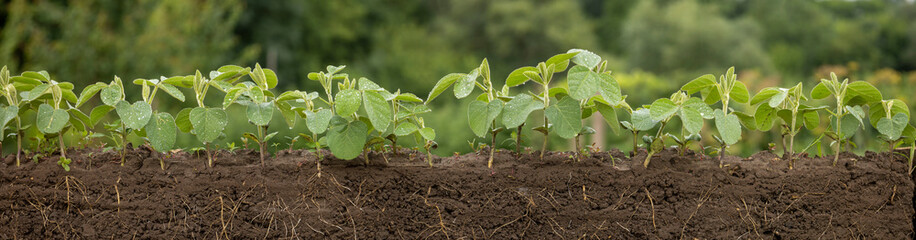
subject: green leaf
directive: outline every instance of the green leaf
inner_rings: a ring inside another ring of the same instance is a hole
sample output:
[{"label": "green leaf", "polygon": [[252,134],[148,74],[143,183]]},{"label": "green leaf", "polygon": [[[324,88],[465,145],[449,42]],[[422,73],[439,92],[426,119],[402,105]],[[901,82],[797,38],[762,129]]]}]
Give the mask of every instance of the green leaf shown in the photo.
[{"label": "green leaf", "polygon": [[551,129],[561,137],[567,139],[575,137],[582,128],[581,115],[581,109],[578,101],[572,98],[563,98],[556,103],[549,106],[545,111],[546,114],[549,121],[552,125]]},{"label": "green leaf", "polygon": [[306,117],[308,130],[315,134],[321,134],[328,130],[328,126],[332,117],[333,117],[333,113],[328,109],[322,109],[317,112],[306,112],[307,118]]},{"label": "green leaf", "polygon": [[100,97],[103,103],[110,106],[114,106],[122,100],[122,90],[120,86],[115,84],[113,84],[101,90]]},{"label": "green leaf", "polygon": [[706,74],[695,79],[682,86],[681,90],[686,91],[688,95],[698,92],[704,89],[707,89],[711,87],[716,85],[715,76],[710,74]]},{"label": "green leaf", "polygon": [[754,116],[749,115],[742,112],[731,112],[737,116],[742,126],[750,130],[757,130],[756,121],[754,117]]},{"label": "green leaf", "polygon": [[389,123],[393,120],[393,111],[391,106],[382,95],[375,91],[363,91],[363,103],[365,107],[367,115],[373,126],[381,131],[388,128]]},{"label": "green leaf", "polygon": [[864,126],[864,123],[865,113],[862,107],[863,106],[846,106],[845,108],[847,112],[858,120],[860,125]]},{"label": "green leaf", "polygon": [[23,101],[32,101],[38,98],[46,93],[50,87],[50,85],[46,84],[42,84],[35,87],[31,90],[27,92],[24,92]]},{"label": "green leaf", "polygon": [[184,95],[179,89],[172,85],[164,83],[163,83],[159,85],[159,88],[181,102],[185,102],[185,97]]},{"label": "green leaf", "polygon": [[228,117],[225,111],[219,108],[210,108],[196,107],[189,112],[189,117],[192,127],[191,132],[195,135],[200,142],[207,143],[212,142],[218,138],[228,123]]},{"label": "green leaf", "polygon": [[612,107],[602,103],[596,103],[596,110],[601,114],[603,118],[610,128],[610,129],[615,135],[620,133],[620,125],[616,110]]},{"label": "green leaf", "polygon": [[686,108],[682,108],[679,112],[679,117],[683,123],[684,127],[689,133],[693,134],[697,134],[703,129],[704,120],[700,112],[694,109]]},{"label": "green leaf", "polygon": [[772,108],[767,104],[762,104],[758,106],[754,115],[756,124],[756,129],[760,131],[768,131],[772,128],[778,117],[776,109]]},{"label": "green leaf", "polygon": [[600,74],[589,70],[586,66],[578,65],[571,68],[568,73],[568,84],[570,96],[578,100],[586,99],[595,94],[599,88]]},{"label": "green leaf", "polygon": [[469,106],[468,115],[469,124],[473,133],[479,137],[485,137],[492,125],[492,121],[499,115],[503,108],[503,104],[501,100],[495,100],[489,103],[474,100]]},{"label": "green leaf", "polygon": [[631,117],[631,122],[634,127],[637,131],[645,131],[649,130],[653,128],[657,125],[658,121],[654,121],[651,116],[649,109],[641,108],[632,112]]},{"label": "green leaf", "polygon": [[271,119],[272,119],[274,107],[273,102],[265,102],[263,103],[254,103],[248,104],[246,113],[249,120],[254,124],[260,126],[264,126],[269,124]]},{"label": "green leaf", "polygon": [[126,101],[119,101],[115,107],[115,109],[121,120],[125,125],[127,127],[133,129],[138,130],[144,127],[150,119],[152,114],[152,110],[150,105],[143,101],[138,101],[133,104],[131,104]]},{"label": "green leaf", "polygon": [[596,54],[586,50],[580,49],[571,49],[566,53],[578,52],[578,54],[574,56],[571,60],[575,64],[586,67],[589,69],[594,69],[602,61],[601,57]]},{"label": "green leaf", "polygon": [[[861,126],[854,116],[846,115],[841,120],[842,125],[839,131],[841,139],[847,139],[855,135],[860,127]],[[836,121],[832,119],[831,124],[832,129],[836,129]]]},{"label": "green leaf", "polygon": [[877,126],[878,131],[885,136],[890,140],[898,140],[901,136],[908,123],[909,118],[906,114],[902,113],[898,113],[891,118],[882,118],[878,121]]},{"label": "green leaf", "polygon": [[817,128],[820,124],[820,117],[817,111],[806,111],[802,114],[803,118],[803,122],[804,124],[807,128],[812,130]]},{"label": "green leaf", "polygon": [[394,99],[399,101],[406,102],[414,102],[419,103],[424,101],[417,96],[411,93],[399,93]]},{"label": "green leaf", "polygon": [[566,70],[568,66],[569,62],[570,59],[579,54],[579,52],[567,52],[569,53],[564,53],[555,55],[551,57],[545,62],[547,66],[554,65],[555,65],[555,72],[561,72]]},{"label": "green leaf", "polygon": [[537,71],[537,68],[529,66],[525,66],[527,67],[522,67],[514,70],[509,74],[506,80],[506,85],[510,87],[512,87],[520,85],[531,79],[524,75],[525,72],[532,71]]},{"label": "green leaf", "polygon": [[661,98],[663,99],[658,99],[651,104],[650,109],[650,114],[653,121],[662,121],[668,119],[676,113],[678,112],[679,108],[674,102],[666,98]]},{"label": "green leaf", "polygon": [[719,101],[721,100],[721,96],[719,94],[716,87],[711,87],[713,88],[707,88],[700,91],[701,92],[702,100],[708,105],[714,104]]},{"label": "green leaf", "polygon": [[850,83],[848,86],[846,94],[843,102],[849,105],[856,105],[867,104],[875,102],[880,102],[883,98],[882,93],[873,86],[867,82],[863,81],[858,81]]},{"label": "green leaf", "polygon": [[342,91],[341,91],[336,94],[335,102],[337,114],[341,116],[351,116],[359,110],[361,99],[359,91],[352,89],[347,89]]},{"label": "green leaf", "polygon": [[524,123],[532,112],[536,110],[543,109],[543,103],[537,101],[531,96],[527,94],[520,94],[516,96],[506,104],[502,118],[502,123],[508,128],[515,128]]},{"label": "green leaf", "polygon": [[716,116],[715,121],[716,126],[722,139],[725,143],[729,145],[733,145],[738,142],[741,138],[742,131],[741,130],[741,125],[738,117],[732,113],[725,116],[722,111],[717,109],[715,112]]},{"label": "green leaf", "polygon": [[[873,127],[876,127],[877,121],[882,118],[886,118],[887,114],[881,102],[876,102],[869,105],[869,116],[870,122]],[[899,113],[903,113],[909,116],[910,112],[908,107],[906,103],[898,99],[893,99],[890,116],[893,116]]]},{"label": "green leaf", "polygon": [[267,85],[267,89],[271,89],[276,87],[278,83],[278,79],[276,74],[273,70],[269,69],[263,69],[266,78],[265,78]]},{"label": "green leaf", "polygon": [[13,119],[17,117],[18,115],[19,108],[16,106],[2,106],[4,107],[0,107],[0,139],[3,139],[5,137],[4,132],[5,128],[6,130],[6,125]]},{"label": "green leaf", "polygon": [[419,131],[418,131],[422,137],[428,141],[432,141],[435,140],[436,135],[435,130],[429,127],[424,127],[426,128],[419,129]]},{"label": "green leaf", "polygon": [[146,134],[152,147],[159,152],[165,152],[171,150],[174,145],[176,140],[177,128],[174,118],[168,113],[164,112],[161,112],[154,115],[154,116],[148,123],[145,128]]},{"label": "green leaf", "polygon": [[610,74],[606,73],[601,73],[597,76],[599,77],[598,84],[598,92],[603,96],[604,100],[611,104],[615,104],[622,100],[622,96],[619,84]]},{"label": "green leaf", "polygon": [[690,97],[682,106],[682,108],[687,108],[697,110],[701,114],[704,119],[712,119],[714,116],[714,112],[712,108],[700,99],[695,97]]},{"label": "green leaf", "polygon": [[77,107],[77,108],[81,106],[94,96],[100,91],[107,86],[105,83],[96,83],[85,87],[80,94],[79,98],[76,103],[75,107]]},{"label": "green leaf", "polygon": [[827,97],[831,95],[832,94],[825,84],[823,82],[819,82],[811,91],[810,96],[814,99],[822,99]]},{"label": "green leaf", "polygon": [[735,81],[735,85],[729,94],[730,98],[731,99],[737,101],[735,102],[743,103],[747,103],[749,99],[749,92],[746,86],[743,82]]},{"label": "green leaf", "polygon": [[397,125],[393,132],[396,136],[404,136],[409,135],[413,133],[418,130],[418,126],[410,122],[406,122]]},{"label": "green leaf", "polygon": [[327,135],[327,144],[333,154],[338,158],[346,160],[354,159],[360,155],[367,140],[368,134],[368,128],[366,124],[360,121],[353,121],[348,123],[332,126]]},{"label": "green leaf", "polygon": [[780,91],[779,89],[771,87],[770,87],[760,90],[750,101],[750,105],[755,105],[763,101],[765,101],[771,98],[775,95],[779,93]]},{"label": "green leaf", "polygon": [[284,120],[287,124],[287,126],[291,129],[295,126],[298,116],[296,112],[291,105],[287,102],[275,102],[275,104],[280,112]]},{"label": "green leaf", "polygon": [[193,108],[184,108],[176,115],[175,120],[177,128],[181,131],[187,133],[191,132],[193,128],[193,126],[190,120],[190,112],[191,112]]},{"label": "green leaf", "polygon": [[69,114],[65,110],[59,109],[54,109],[51,105],[45,104],[40,104],[36,117],[36,125],[42,133],[48,134],[57,133],[61,131],[66,125],[70,118]]},{"label": "green leaf", "polygon": [[454,94],[456,98],[461,99],[468,96],[473,90],[475,86],[476,80],[479,75],[479,71],[476,69],[470,73],[461,77],[458,81],[454,88]]}]

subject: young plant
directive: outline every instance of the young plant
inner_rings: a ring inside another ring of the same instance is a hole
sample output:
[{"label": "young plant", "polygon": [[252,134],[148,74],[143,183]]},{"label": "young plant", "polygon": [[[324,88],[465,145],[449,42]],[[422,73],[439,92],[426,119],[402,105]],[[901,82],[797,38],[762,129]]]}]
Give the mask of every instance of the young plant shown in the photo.
[{"label": "young plant", "polygon": [[872,125],[880,133],[882,138],[888,143],[890,153],[902,142],[913,142],[916,131],[909,123],[909,107],[901,100],[894,99],[892,100],[883,100],[880,102],[872,103],[869,107],[869,114]]},{"label": "young plant", "polygon": [[[446,75],[437,82],[426,101],[427,104],[454,84],[454,89],[455,97],[459,99],[466,97],[471,94],[475,86],[483,91],[476,99],[469,104],[468,109],[468,119],[470,127],[473,133],[481,138],[485,138],[488,133],[492,136],[488,163],[488,168],[492,168],[493,159],[496,148],[496,135],[504,129],[496,126],[496,120],[503,111],[505,103],[504,100],[508,98],[508,84],[501,89],[497,89],[491,81],[489,65],[487,59],[484,59],[479,67],[474,69],[469,73],[454,73]],[[483,79],[478,82],[478,78]]]},{"label": "young plant", "polygon": [[361,78],[359,85],[363,95],[363,104],[370,122],[373,127],[380,131],[381,137],[390,141],[392,150],[396,155],[399,147],[396,143],[400,137],[413,135],[418,142],[423,141],[422,143],[427,153],[427,163],[432,166],[430,149],[438,144],[434,143],[435,135],[435,130],[425,126],[423,118],[417,115],[432,111],[424,104],[422,99],[411,93],[403,93],[399,90],[394,93],[391,93],[365,78]]},{"label": "young plant", "polygon": [[[23,103],[19,97],[17,86],[31,90],[35,85],[31,84],[27,84],[32,81],[24,81],[27,83],[23,85],[23,81],[15,81],[16,78],[11,78],[7,66],[4,66],[0,72],[0,94],[7,100],[7,105],[0,106],[0,145],[5,138],[7,138],[5,134],[7,127],[12,120],[16,120],[12,130],[16,136],[17,149],[16,154],[16,166],[20,166],[20,161],[22,150],[22,124],[20,118],[20,107]],[[0,147],[2,150],[2,144]]]},{"label": "young plant", "polygon": [[[319,82],[325,90],[325,98],[318,98],[326,103],[332,109],[316,109],[305,111],[308,128],[314,134],[315,142],[319,143],[323,141],[317,138],[317,134],[326,133],[324,140],[333,154],[338,158],[348,160],[354,159],[364,152],[368,142],[370,127],[366,122],[370,122],[371,120],[362,121],[357,113],[361,105],[362,93],[356,87],[358,81],[349,79],[348,74],[338,73],[346,66],[327,66],[327,72],[313,72],[308,74],[308,78]],[[336,79],[340,81],[337,85],[338,93],[333,93],[333,84]],[[320,153],[319,144],[315,147]],[[367,153],[364,160],[368,163]]]},{"label": "young plant", "polygon": [[723,108],[714,110],[713,115],[718,133],[716,137],[722,146],[719,152],[720,167],[724,167],[724,155],[725,151],[729,145],[733,145],[741,139],[742,135],[741,123],[738,116],[734,113],[730,112],[729,104],[731,100],[741,103],[747,103],[749,99],[749,94],[746,86],[738,80],[733,66],[726,71],[725,75],[721,75],[718,80],[711,74],[704,75],[685,84],[681,89],[691,95],[698,92],[701,93],[702,99],[707,105],[711,105],[721,101]]},{"label": "young plant", "polygon": [[[207,107],[204,103],[205,98],[208,91],[211,86],[218,86],[215,80],[211,80],[204,78],[198,70],[193,76],[190,76],[190,87],[194,92],[196,101],[199,106],[192,108],[186,108],[180,111],[175,118],[176,126],[181,132],[189,132],[196,136],[198,140],[205,145],[209,167],[213,166],[213,159],[209,144],[219,138],[228,123],[228,117],[224,109],[230,105],[224,103],[222,108]],[[229,75],[247,70],[239,67],[232,68],[222,67],[219,72],[228,72]],[[187,87],[187,84],[182,84],[181,87]],[[184,81],[187,81],[188,77],[184,77]],[[231,94],[227,92],[227,99]]]},{"label": "young plant", "polygon": [[663,139],[664,130],[667,124],[676,116],[680,119],[682,126],[681,132],[686,146],[687,136],[692,135],[698,135],[704,124],[704,118],[712,118],[713,110],[699,98],[692,98],[682,91],[678,91],[669,98],[664,98],[656,100],[650,105],[649,110],[650,116],[653,121],[660,123],[659,129],[652,139],[648,155],[644,162],[644,167],[647,167],[653,155],[663,150],[665,145]]},{"label": "young plant", "polygon": [[276,87],[278,81],[275,73],[269,69],[262,69],[258,63],[255,68],[249,73],[250,77],[255,84],[249,85],[245,95],[250,100],[244,102],[247,108],[246,112],[249,122],[257,128],[256,135],[247,132],[245,136],[259,144],[259,152],[261,164],[263,167],[268,142],[277,132],[268,133],[268,126],[272,118],[275,107],[273,102],[274,96],[270,89]]},{"label": "young plant", "polygon": [[[571,121],[572,117],[568,116],[575,114],[575,110],[580,110],[578,101],[572,98],[564,102],[555,104],[552,110],[550,109],[551,105],[551,93],[557,93],[561,91],[557,88],[551,89],[550,84],[555,73],[566,71],[569,66],[570,60],[581,52],[572,50],[566,53],[555,55],[544,62],[540,62],[536,67],[532,66],[527,66],[516,69],[509,74],[506,80],[506,86],[513,87],[521,85],[530,80],[539,84],[542,90],[540,94],[536,95],[531,95],[538,101],[542,103],[541,107],[544,111],[544,125],[534,129],[544,135],[544,139],[540,155],[541,159],[546,151],[549,138],[549,130],[551,127],[551,123],[558,124],[556,127],[563,130],[557,130],[560,135],[565,138],[571,138],[578,134],[581,127],[581,121]],[[587,94],[589,89],[583,86],[577,88],[574,94],[578,97]],[[590,81],[589,85],[593,86],[597,80],[590,77]],[[562,116],[569,117],[568,119],[558,119]],[[591,68],[585,67],[584,69],[587,71]],[[527,115],[525,115],[522,119],[527,119]],[[554,119],[550,119],[552,115]]]},{"label": "young plant", "polygon": [[841,145],[851,137],[861,125],[865,114],[861,107],[863,105],[879,102],[883,99],[882,94],[873,86],[867,82],[862,81],[858,81],[850,83],[848,78],[840,82],[835,73],[831,73],[831,80],[823,79],[811,90],[811,97],[814,99],[822,99],[832,95],[836,103],[836,111],[827,110],[831,115],[831,132],[827,135],[835,140],[832,144],[835,146],[834,166],[838,161],[841,149]]},{"label": "young plant", "polygon": [[[804,93],[802,83],[798,83],[797,85],[791,88],[779,88],[771,87],[760,90],[750,101],[751,105],[758,105],[754,115],[754,129],[761,131],[769,131],[775,124],[777,120],[782,120],[781,128],[782,144],[785,150],[783,156],[784,159],[788,159],[790,169],[794,168],[795,152],[795,136],[800,132],[803,123],[809,129],[816,129],[820,122],[820,118],[817,111],[827,107],[811,107],[801,103],[808,100]],[[788,137],[788,144],[785,143]]]},{"label": "young plant", "polygon": [[702,139],[700,134],[693,134],[679,137],[675,135],[670,133],[666,133],[667,137],[672,139],[677,145],[678,152],[680,156],[684,156],[691,143],[698,142]]},{"label": "young plant", "polygon": [[633,150],[630,156],[635,156],[638,151],[638,146],[639,133],[643,131],[648,131],[655,127],[659,123],[653,119],[650,114],[650,109],[644,108],[639,108],[635,110],[629,110],[630,116],[630,121],[621,121],[620,124],[623,128],[631,132],[633,137],[632,143],[633,145]]},{"label": "young plant", "polygon": [[57,135],[61,154],[61,158],[66,158],[66,149],[63,139],[63,134],[72,126],[82,126],[78,120],[74,119],[71,120],[71,113],[77,113],[84,116],[78,109],[71,107],[71,104],[77,102],[76,95],[72,92],[73,88],[73,84],[68,82],[58,82],[52,79],[46,71],[38,72],[25,72],[20,76],[16,77],[12,80],[19,82],[26,82],[30,86],[34,86],[32,89],[21,94],[23,102],[27,102],[33,108],[37,107],[37,112],[35,123],[41,133],[49,135]]},{"label": "young plant", "polygon": [[[160,112],[156,111],[151,113],[150,118],[144,127],[146,138],[154,150],[158,151],[162,153],[172,150],[176,140],[177,132],[177,127],[175,119],[172,115],[166,112]],[[176,77],[170,78],[160,77],[160,79],[137,79],[132,83],[143,86],[141,94],[146,105],[151,106],[159,89],[162,90],[177,100],[184,102],[185,98],[184,94],[176,87],[172,84],[184,85],[188,82],[186,77]],[[160,166],[163,171],[165,168],[164,160],[160,158]],[[130,107],[135,109],[127,111],[137,111],[136,107],[137,103]],[[120,103],[119,103],[118,107],[128,107]]]}]

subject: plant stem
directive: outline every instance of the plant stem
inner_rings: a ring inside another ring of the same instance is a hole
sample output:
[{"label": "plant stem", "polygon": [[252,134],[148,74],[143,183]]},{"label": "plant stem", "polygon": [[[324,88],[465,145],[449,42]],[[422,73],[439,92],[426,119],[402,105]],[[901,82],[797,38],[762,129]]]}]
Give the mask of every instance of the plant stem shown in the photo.
[{"label": "plant stem", "polygon": [[842,99],[838,97],[837,102],[837,111],[836,115],[837,125],[836,131],[837,139],[836,145],[835,156],[833,163],[835,167],[838,162],[838,161],[840,153],[840,148],[842,144],[843,136],[841,136],[841,120],[844,115],[843,112]]},{"label": "plant stem", "polygon": [[523,123],[517,127],[516,146],[516,158],[518,158],[522,155],[521,154],[520,148],[522,131],[524,124],[524,123]]},{"label": "plant stem", "polygon": [[794,146],[794,139],[795,135],[794,133],[790,133],[789,140],[789,147],[787,148],[787,152],[789,160],[789,168],[792,169],[793,169],[795,161]]},{"label": "plant stem", "polygon": [[430,167],[432,167],[433,166],[431,156],[431,151],[430,153],[428,146],[426,149],[425,147],[427,154],[427,162]]},{"label": "plant stem", "polygon": [[576,162],[578,162],[581,160],[580,149],[580,135],[577,134],[575,138],[575,148]]},{"label": "plant stem", "polygon": [[208,160],[208,166],[212,168],[213,166],[213,161],[212,156],[210,150],[210,146],[209,142],[205,144]]},{"label": "plant stem", "polygon": [[638,140],[637,142],[638,135],[638,131],[632,131],[633,133],[632,143],[633,145],[633,150],[631,153],[631,157],[634,157],[638,150]]},{"label": "plant stem", "polygon": [[545,127],[544,139],[542,147],[540,154],[540,158],[543,159],[544,154],[546,150],[548,143],[549,135],[548,126],[547,124],[548,120],[545,111],[544,122],[544,129]]},{"label": "plant stem", "polygon": [[66,159],[66,150],[64,145],[63,136],[64,135],[62,131],[58,136],[60,149],[62,159]]},{"label": "plant stem", "polygon": [[488,168],[492,169],[493,160],[496,147],[495,143],[496,141],[496,137],[497,133],[495,131],[491,131],[492,136],[490,150],[490,154],[488,162]]},{"label": "plant stem", "polygon": [[720,168],[724,167],[724,160],[725,152],[728,146],[729,145],[723,144],[722,148],[720,149],[719,156],[719,166]]},{"label": "plant stem", "polygon": [[650,151],[646,153],[648,154],[645,160],[644,159],[644,164],[643,164],[645,168],[647,168],[652,156],[656,153],[654,151]]},{"label": "plant stem", "polygon": [[120,152],[121,158],[121,166],[124,166],[125,162],[125,152],[127,144],[126,139],[126,129],[123,123],[121,123],[122,126],[120,136],[121,134],[121,141],[122,147]]},{"label": "plant stem", "polygon": [[369,150],[368,149],[364,149],[363,152],[363,157],[365,161],[365,165],[367,165],[367,167],[370,163],[370,159],[369,161],[368,154]]},{"label": "plant stem", "polygon": [[19,117],[17,115],[16,119],[17,123],[17,143],[16,162],[16,166],[19,167],[20,165],[20,160],[22,149],[21,145],[22,141],[21,142],[21,137],[23,133],[21,129],[21,121]]},{"label": "plant stem", "polygon": [[258,137],[259,141],[258,143],[260,151],[259,152],[260,157],[260,161],[262,168],[264,165],[264,157],[265,159],[264,153],[266,145],[266,144],[263,138],[263,130],[261,126],[257,126],[258,132]]}]

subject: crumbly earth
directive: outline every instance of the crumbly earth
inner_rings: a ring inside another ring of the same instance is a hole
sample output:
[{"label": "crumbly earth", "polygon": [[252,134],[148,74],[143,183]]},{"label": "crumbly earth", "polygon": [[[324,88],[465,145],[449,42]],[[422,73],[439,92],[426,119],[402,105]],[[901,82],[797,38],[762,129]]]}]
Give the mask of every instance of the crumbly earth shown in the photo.
[{"label": "crumbly earth", "polygon": [[[655,156],[648,168],[641,167],[645,152],[631,158],[616,150],[583,156],[581,162],[565,152],[548,152],[542,160],[536,152],[516,156],[506,150],[497,152],[493,170],[486,168],[487,152],[434,158],[432,168],[424,162],[425,154],[403,149],[399,155],[371,153],[369,166],[360,158],[350,161],[324,159],[319,177],[315,162],[317,155],[307,151],[282,151],[261,166],[256,151],[218,152],[215,167],[207,167],[205,152],[161,154],[142,148],[128,151],[126,166],[120,166],[118,153],[78,148],[67,153],[75,160],[69,173],[56,164],[57,155],[17,167],[9,155],[0,164],[0,238],[5,239],[124,239],[219,238],[242,239],[266,238],[339,239],[567,239],[590,238],[637,239],[788,239],[839,238],[898,239],[914,237],[914,183],[906,172],[905,158],[890,153],[868,153],[864,156],[844,155],[836,167],[830,158],[805,158],[798,160],[796,168],[789,171],[787,162],[765,151],[748,158],[727,157],[725,167],[719,168],[717,160],[689,153],[685,157],[670,149]],[[165,170],[160,169],[160,159],[164,160]]]}]

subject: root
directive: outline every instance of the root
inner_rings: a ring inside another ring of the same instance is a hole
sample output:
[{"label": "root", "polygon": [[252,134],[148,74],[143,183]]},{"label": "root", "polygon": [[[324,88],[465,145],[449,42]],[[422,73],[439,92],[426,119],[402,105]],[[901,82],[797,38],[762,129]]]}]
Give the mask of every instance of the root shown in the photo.
[{"label": "root", "polygon": [[647,188],[644,188],[645,191],[647,195],[647,197],[650,203],[652,214],[652,223],[653,227],[657,232],[657,227],[655,217],[654,201],[650,194],[650,193]]},{"label": "root", "polygon": [[709,200],[710,196],[709,196],[713,190],[717,187],[712,187],[714,188],[711,188],[700,198],[696,208],[694,212],[690,215],[686,221],[685,221],[680,234],[680,238],[683,239],[685,238],[685,233],[686,229],[689,224],[690,221],[695,215],[705,202]]}]

